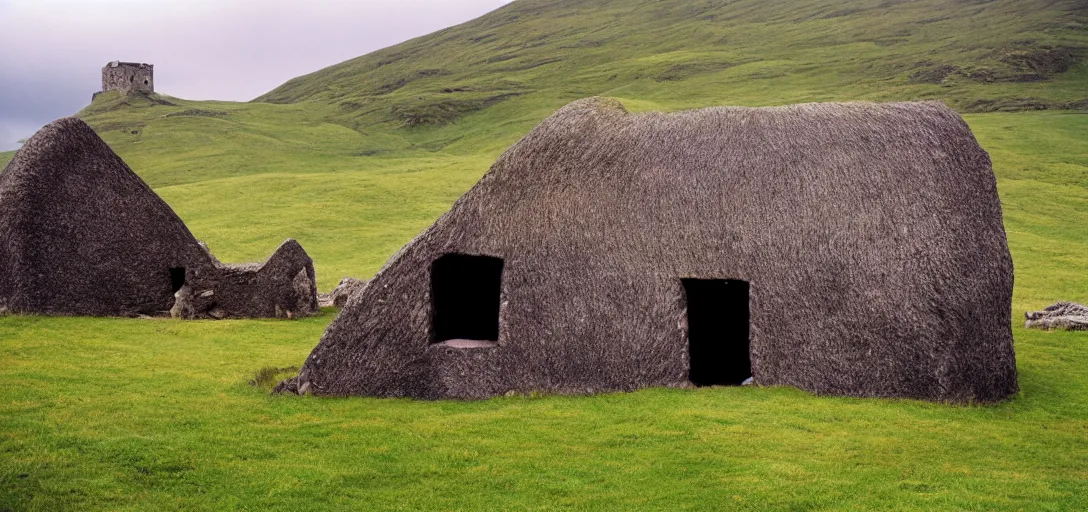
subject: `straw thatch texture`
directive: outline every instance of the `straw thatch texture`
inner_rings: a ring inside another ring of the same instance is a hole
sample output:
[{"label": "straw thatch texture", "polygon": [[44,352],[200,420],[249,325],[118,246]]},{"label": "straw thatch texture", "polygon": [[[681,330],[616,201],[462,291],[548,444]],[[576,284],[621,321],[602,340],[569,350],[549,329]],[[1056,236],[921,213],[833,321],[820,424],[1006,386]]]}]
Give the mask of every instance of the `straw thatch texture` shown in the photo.
[{"label": "straw thatch texture", "polygon": [[295,318],[312,314],[318,310],[315,274],[312,260],[297,241],[288,238],[264,264],[224,265],[213,259],[215,266],[213,270],[200,273],[186,280],[185,285],[176,294],[177,299],[172,311],[173,316],[190,319],[205,318]]},{"label": "straw thatch texture", "polygon": [[203,252],[183,222],[83,121],[71,117],[50,123],[28,140],[0,175],[0,308],[11,312],[61,315],[126,316],[141,314],[161,314],[169,310],[174,299],[170,268],[194,268],[208,265]]},{"label": "straw thatch texture", "polygon": [[[112,316],[165,315],[176,305],[185,318],[296,317],[317,311],[313,262],[297,242],[288,239],[264,265],[221,265],[193,236],[179,217],[82,120],[66,117],[43,128],[24,145],[0,175],[0,312],[64,315]],[[174,291],[187,298],[195,288],[201,294],[212,290],[214,300],[205,295],[185,305],[176,304]]]},{"label": "straw thatch texture", "polygon": [[[960,117],[940,103],[812,104],[771,108],[714,108],[670,114],[629,114],[614,101],[590,98],[564,107],[502,156],[485,177],[432,226],[392,258],[364,290],[351,299],[294,379],[282,383],[281,390],[328,395],[482,398],[508,392],[591,393],[654,386],[687,386],[689,368],[683,278],[734,279],[751,283],[750,354],[756,384],[788,385],[823,394],[957,401],[996,401],[1018,392],[1011,325],[1012,266],[990,161]],[[431,268],[434,261],[450,252],[503,258],[499,340],[476,348],[457,348],[451,343],[432,344]]]},{"label": "straw thatch texture", "polygon": [[1025,327],[1046,330],[1088,330],[1088,307],[1073,302],[1058,302],[1041,311],[1025,313]]}]

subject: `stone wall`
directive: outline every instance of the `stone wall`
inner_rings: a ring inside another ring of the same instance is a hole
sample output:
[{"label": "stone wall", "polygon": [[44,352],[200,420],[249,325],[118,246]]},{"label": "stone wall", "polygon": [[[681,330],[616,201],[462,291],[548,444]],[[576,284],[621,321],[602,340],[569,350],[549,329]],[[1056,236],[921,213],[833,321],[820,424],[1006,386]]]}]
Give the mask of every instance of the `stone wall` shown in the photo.
[{"label": "stone wall", "polygon": [[135,92],[154,92],[153,65],[148,64],[132,63],[114,61],[107,64],[102,70],[102,92],[116,90],[126,93]]}]

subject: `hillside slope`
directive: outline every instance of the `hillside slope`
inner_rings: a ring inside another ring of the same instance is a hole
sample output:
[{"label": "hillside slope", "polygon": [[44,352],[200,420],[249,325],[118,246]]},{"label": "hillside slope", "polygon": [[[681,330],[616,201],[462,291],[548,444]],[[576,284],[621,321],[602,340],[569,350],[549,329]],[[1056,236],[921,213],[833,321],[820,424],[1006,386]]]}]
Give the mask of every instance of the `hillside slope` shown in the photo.
[{"label": "hillside slope", "polygon": [[759,105],[831,100],[943,99],[964,112],[1088,106],[1088,4],[1078,0],[822,0],[807,2],[776,0],[520,0],[476,20],[361,57],[292,80],[255,100],[276,103],[313,102],[336,106],[336,120],[358,129],[442,126],[500,105],[502,115],[486,118],[492,123],[538,116],[571,100],[592,95],[616,96],[637,106],[672,109],[719,104]]},{"label": "hillside slope", "polygon": [[[173,205],[198,235],[230,261],[261,260],[287,236],[299,238],[317,260],[322,290],[348,274],[364,277],[441,213],[482,175],[498,154],[560,106],[574,99],[597,94],[619,97],[630,110],[669,110],[726,104],[763,105],[822,100],[943,98],[963,111],[1083,106],[1088,96],[1088,4],[1077,0],[947,0],[873,1],[821,0],[799,3],[780,0],[520,0],[481,18],[292,80],[252,103],[196,102],[169,97],[102,95],[79,114],[143,177]],[[1085,176],[1078,167],[1066,172],[1074,182]]]},{"label": "hillside slope", "polygon": [[[232,116],[192,117],[185,126],[217,133],[225,129],[224,121],[247,119],[257,122],[231,127],[231,133],[269,133],[268,127],[315,127],[337,131],[334,140],[357,139],[344,147],[349,156],[384,157],[445,151],[467,156],[495,155],[565,103],[592,95],[619,97],[631,110],[670,110],[727,104],[755,106],[813,101],[942,99],[962,112],[1088,108],[1088,3],[1078,0],[742,0],[519,0],[481,18],[295,78],[246,105],[215,103],[210,106],[184,105],[197,110],[230,111]],[[116,140],[132,140],[123,127],[136,123],[150,127],[162,123],[163,108],[121,110],[107,99],[80,114],[101,132],[121,131]],[[218,140],[208,138],[203,152],[226,156],[246,153],[250,147],[215,150]],[[250,174],[268,169],[244,157],[230,174]],[[253,148],[273,149],[267,140]],[[162,150],[180,146],[178,139]],[[329,149],[325,142],[310,146]]]}]

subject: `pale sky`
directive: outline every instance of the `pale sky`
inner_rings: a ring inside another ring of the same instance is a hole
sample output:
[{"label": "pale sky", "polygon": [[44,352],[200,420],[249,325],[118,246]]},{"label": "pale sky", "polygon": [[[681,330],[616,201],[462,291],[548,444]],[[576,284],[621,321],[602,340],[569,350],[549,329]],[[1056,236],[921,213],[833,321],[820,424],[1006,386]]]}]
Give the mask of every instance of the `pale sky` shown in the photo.
[{"label": "pale sky", "polygon": [[90,102],[91,95],[101,87],[101,69],[108,61],[117,60],[155,64],[155,91],[186,99],[249,100],[272,89],[291,78],[425,34],[467,21],[504,5],[511,0],[0,0],[0,151],[18,148],[17,139],[28,137],[49,121],[73,114]]}]

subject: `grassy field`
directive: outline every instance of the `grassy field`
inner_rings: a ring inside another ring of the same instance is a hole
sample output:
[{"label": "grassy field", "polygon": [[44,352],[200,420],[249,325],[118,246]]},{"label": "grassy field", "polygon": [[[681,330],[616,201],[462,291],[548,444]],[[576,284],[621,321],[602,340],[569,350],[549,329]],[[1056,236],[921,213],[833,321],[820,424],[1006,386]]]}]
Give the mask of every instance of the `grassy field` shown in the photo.
[{"label": "grassy field", "polygon": [[[827,398],[785,388],[656,389],[594,397],[508,397],[474,403],[270,396],[269,386],[306,358],[336,311],[297,321],[180,322],[171,320],[0,317],[0,510],[654,509],[681,510],[1088,510],[1088,334],[1026,331],[1019,326],[1022,313],[1063,299],[1088,303],[1088,114],[1066,111],[968,113],[965,117],[994,160],[1016,272],[1014,327],[1022,393],[1007,403],[984,407],[958,407],[909,401]],[[1028,71],[1009,52],[1088,46],[1084,4],[1072,1],[894,2],[823,0],[790,9],[783,0],[721,2],[521,0],[489,17],[297,79],[263,98],[277,103],[192,102],[175,98],[104,95],[80,113],[224,261],[264,260],[286,236],[298,239],[315,259],[320,287],[327,291],[344,275],[367,278],[477,180],[500,152],[565,101],[593,93],[615,96],[636,111],[720,104],[760,105],[824,99],[942,99],[964,110],[1070,106],[1088,97],[1088,68],[1082,60],[1040,82],[1008,80]],[[947,65],[958,68],[939,83],[920,82],[910,76]],[[989,83],[968,77],[984,67],[1000,79]]]},{"label": "grassy field", "polygon": [[324,117],[363,132],[397,132],[414,146],[474,154],[487,141],[503,142],[512,129],[521,134],[546,114],[574,99],[595,95],[623,98],[638,111],[643,101],[672,108],[690,108],[714,104],[765,105],[815,101],[941,99],[965,112],[1059,108],[1069,104],[1088,105],[1088,68],[1082,66],[1082,51],[1088,47],[1088,4],[1077,0],[808,0],[519,0],[486,17],[296,78],[258,99],[278,103],[318,103],[336,108]]},{"label": "grassy field", "polygon": [[[248,384],[259,369],[299,366],[335,313],[327,310],[322,316],[299,321],[188,322],[152,320],[7,317],[0,326],[0,509],[258,509],[389,508],[393,509],[566,508],[626,508],[775,510],[852,509],[1078,510],[1088,505],[1088,335],[1015,330],[1022,394],[1010,402],[992,407],[955,407],[914,402],[821,398],[790,389],[653,390],[600,397],[514,397],[471,403],[268,396],[268,387]],[[343,272],[366,276],[441,211],[486,168],[485,158],[393,160],[366,169],[249,175],[158,187],[197,233],[230,258],[258,257],[287,232],[300,238],[315,256],[326,288]],[[1017,313],[1061,299],[1088,300],[1088,116],[1072,113],[1018,113],[967,116],[982,143],[994,156],[1017,273],[1014,308]]]}]

